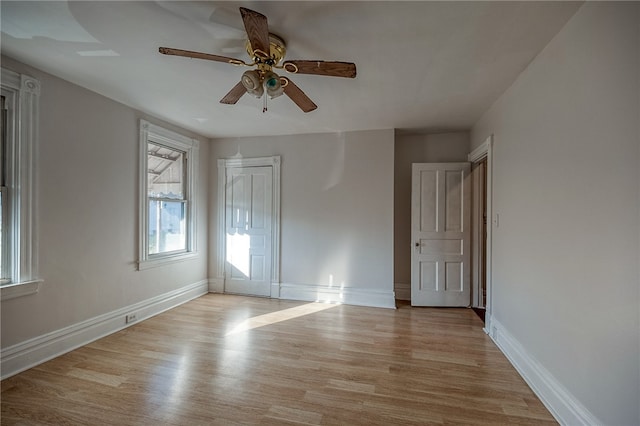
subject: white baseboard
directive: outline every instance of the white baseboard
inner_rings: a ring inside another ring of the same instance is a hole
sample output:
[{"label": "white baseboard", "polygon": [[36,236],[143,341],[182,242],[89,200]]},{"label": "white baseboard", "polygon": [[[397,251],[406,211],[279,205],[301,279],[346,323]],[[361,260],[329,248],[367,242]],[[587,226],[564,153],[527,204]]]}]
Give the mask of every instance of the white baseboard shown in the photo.
[{"label": "white baseboard", "polygon": [[276,282],[272,282],[271,284],[270,293],[270,297],[273,298],[280,298],[280,283]]},{"label": "white baseboard", "polygon": [[318,301],[375,307],[390,308],[395,309],[395,293],[392,291],[383,291],[364,288],[354,288],[350,287],[346,288],[297,284],[287,283],[280,283],[280,299],[284,299],[308,301]]},{"label": "white baseboard", "polygon": [[224,293],[224,278],[210,278],[208,281],[208,288],[210,293]]},{"label": "white baseboard", "polygon": [[486,322],[488,334],[535,393],[555,418],[562,425],[600,425],[604,423],[598,419],[585,407],[547,370],[535,359],[527,353],[526,349],[494,318],[490,318],[490,322]]},{"label": "white baseboard", "polygon": [[[491,329],[492,317],[491,312],[488,308],[485,312],[485,322],[483,330],[486,334],[492,337]],[[493,339],[494,341],[495,343],[495,339]]]},{"label": "white baseboard", "polygon": [[411,299],[411,284],[409,283],[394,283],[395,296],[397,300],[410,301]]},{"label": "white baseboard", "polygon": [[[0,351],[1,365],[1,379],[7,378],[82,346],[165,311],[208,293],[208,280],[204,280],[152,298],[87,320],[5,348]],[[135,313],[137,318],[136,322],[126,323],[125,316]]]}]

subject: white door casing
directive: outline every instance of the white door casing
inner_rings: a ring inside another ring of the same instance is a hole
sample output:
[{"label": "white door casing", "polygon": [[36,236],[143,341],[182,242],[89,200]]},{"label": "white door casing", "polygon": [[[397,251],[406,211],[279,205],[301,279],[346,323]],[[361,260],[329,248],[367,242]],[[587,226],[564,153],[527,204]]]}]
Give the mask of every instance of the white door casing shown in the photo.
[{"label": "white door casing", "polygon": [[470,163],[415,163],[412,167],[412,214],[411,227],[412,231],[411,286],[411,302],[413,306],[470,306]]},{"label": "white door casing", "polygon": [[279,297],[279,188],[280,164],[279,157],[268,157],[264,158],[234,159],[219,160],[219,220],[218,265],[219,276],[223,281],[223,292],[261,296]]}]

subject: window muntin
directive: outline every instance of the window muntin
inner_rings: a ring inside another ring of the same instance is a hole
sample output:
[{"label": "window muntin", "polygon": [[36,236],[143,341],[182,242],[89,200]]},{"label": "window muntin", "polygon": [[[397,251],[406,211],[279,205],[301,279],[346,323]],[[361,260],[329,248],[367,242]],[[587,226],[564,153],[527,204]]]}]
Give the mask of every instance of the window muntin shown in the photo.
[{"label": "window muntin", "polygon": [[141,200],[140,205],[140,243],[139,270],[165,263],[192,257],[196,254],[195,233],[195,178],[198,159],[198,141],[189,138],[141,120],[140,133],[141,162],[140,185]]}]

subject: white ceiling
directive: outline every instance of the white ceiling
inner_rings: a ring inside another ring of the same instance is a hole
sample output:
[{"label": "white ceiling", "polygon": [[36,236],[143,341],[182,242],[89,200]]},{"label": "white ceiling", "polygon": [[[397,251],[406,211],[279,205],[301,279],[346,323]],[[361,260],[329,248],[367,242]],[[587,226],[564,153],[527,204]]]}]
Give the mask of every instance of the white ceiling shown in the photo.
[{"label": "white ceiling", "polygon": [[[389,1],[203,2],[181,1],[101,2],[1,1],[1,53],[157,117],[208,137],[230,137],[327,132],[390,128],[412,131],[440,131],[469,129],[577,10],[581,2],[461,2]],[[234,107],[218,102],[239,80],[244,69],[223,63],[161,55],[157,47],[164,46],[212,53],[250,61],[243,48],[245,35],[238,7],[244,6],[268,16],[270,30],[287,42],[287,59],[339,60],[357,63],[357,78],[351,79],[306,75],[288,76],[318,105],[318,109],[305,115],[285,95],[269,102],[269,112],[262,114],[262,101],[245,94]]]}]

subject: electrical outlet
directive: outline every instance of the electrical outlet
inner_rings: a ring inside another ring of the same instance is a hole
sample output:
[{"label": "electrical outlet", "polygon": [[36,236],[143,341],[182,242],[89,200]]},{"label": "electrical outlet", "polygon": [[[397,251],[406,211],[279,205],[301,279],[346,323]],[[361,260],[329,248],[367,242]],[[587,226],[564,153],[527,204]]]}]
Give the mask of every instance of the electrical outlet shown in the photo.
[{"label": "electrical outlet", "polygon": [[137,321],[137,314],[135,313],[131,313],[127,315],[126,314],[125,320],[127,324]]}]

